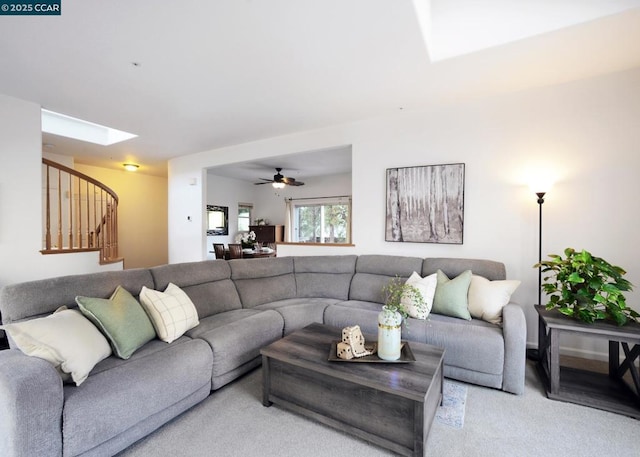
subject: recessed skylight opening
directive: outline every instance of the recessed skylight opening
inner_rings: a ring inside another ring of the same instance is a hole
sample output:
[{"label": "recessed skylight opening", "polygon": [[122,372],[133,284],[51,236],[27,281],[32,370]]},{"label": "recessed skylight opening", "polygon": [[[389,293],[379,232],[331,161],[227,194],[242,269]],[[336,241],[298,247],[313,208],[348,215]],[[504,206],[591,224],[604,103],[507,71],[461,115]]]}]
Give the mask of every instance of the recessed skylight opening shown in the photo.
[{"label": "recessed skylight opening", "polygon": [[137,135],[79,119],[51,111],[42,109],[42,131],[49,133],[105,146],[111,145],[117,143],[137,137]]}]

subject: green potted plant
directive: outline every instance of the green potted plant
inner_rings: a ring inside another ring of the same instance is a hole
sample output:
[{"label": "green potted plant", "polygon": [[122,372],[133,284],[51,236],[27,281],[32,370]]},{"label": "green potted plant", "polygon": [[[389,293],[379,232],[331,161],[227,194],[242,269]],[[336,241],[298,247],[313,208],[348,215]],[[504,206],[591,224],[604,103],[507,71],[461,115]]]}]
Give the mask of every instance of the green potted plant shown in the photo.
[{"label": "green potted plant", "polygon": [[615,266],[585,250],[579,252],[571,248],[564,249],[565,257],[554,254],[549,255],[550,259],[539,263],[533,267],[540,268],[543,273],[551,273],[544,278],[543,290],[549,297],[549,301],[546,306],[547,309],[556,309],[564,315],[578,319],[588,323],[592,323],[598,320],[611,320],[621,326],[630,321],[639,321],[640,314],[631,308],[627,307],[625,297],[623,293],[632,289],[632,284],[622,276],[627,272],[619,266]]},{"label": "green potted plant", "polygon": [[399,359],[401,354],[401,326],[409,315],[409,311],[406,304],[407,302],[411,302],[415,308],[421,311],[426,310],[426,305],[423,297],[419,289],[412,285],[406,283],[406,281],[399,277],[395,277],[386,285],[382,289],[384,296],[384,304],[382,310],[378,316],[378,339],[377,352],[379,358],[390,361]]}]

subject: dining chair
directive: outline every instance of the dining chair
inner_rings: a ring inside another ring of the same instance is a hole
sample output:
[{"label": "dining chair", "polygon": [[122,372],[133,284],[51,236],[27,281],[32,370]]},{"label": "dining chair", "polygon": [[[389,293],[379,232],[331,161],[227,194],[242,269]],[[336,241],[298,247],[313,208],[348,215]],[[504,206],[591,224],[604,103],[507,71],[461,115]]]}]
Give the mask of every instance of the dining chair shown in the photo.
[{"label": "dining chair", "polygon": [[222,243],[213,243],[214,250],[216,259],[224,259],[225,257],[225,251],[224,244]]},{"label": "dining chair", "polygon": [[243,256],[242,249],[242,245],[240,244],[229,244],[229,258],[231,259],[235,259],[242,258]]}]

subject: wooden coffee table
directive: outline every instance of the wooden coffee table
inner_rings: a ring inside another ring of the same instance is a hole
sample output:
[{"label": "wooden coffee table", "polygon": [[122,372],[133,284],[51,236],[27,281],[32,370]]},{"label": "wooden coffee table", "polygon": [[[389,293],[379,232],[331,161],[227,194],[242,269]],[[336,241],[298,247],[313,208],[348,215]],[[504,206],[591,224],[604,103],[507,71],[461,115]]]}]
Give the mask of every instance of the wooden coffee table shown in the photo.
[{"label": "wooden coffee table", "polygon": [[[416,361],[409,363],[373,363],[328,361],[332,341],[340,341],[341,329],[317,324],[312,324],[283,338],[262,349],[263,389],[263,404],[268,407],[273,403],[353,435],[402,455],[411,456],[426,456],[426,442],[436,411],[442,400],[444,349],[415,342],[409,343]],[[364,335],[368,342],[376,341],[374,336]]]}]

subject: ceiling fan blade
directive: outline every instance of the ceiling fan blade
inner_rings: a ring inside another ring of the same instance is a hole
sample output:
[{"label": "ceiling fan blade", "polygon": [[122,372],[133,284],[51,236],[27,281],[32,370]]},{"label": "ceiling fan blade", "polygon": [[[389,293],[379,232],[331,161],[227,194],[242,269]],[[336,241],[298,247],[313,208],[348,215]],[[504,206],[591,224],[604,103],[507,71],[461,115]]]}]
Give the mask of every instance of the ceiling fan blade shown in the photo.
[{"label": "ceiling fan blade", "polygon": [[303,182],[297,181],[293,178],[284,176],[281,174],[282,168],[276,168],[277,174],[273,176],[273,179],[271,180],[263,178],[257,178],[265,182],[258,182],[253,184],[258,185],[272,183],[280,183],[291,186],[301,186],[305,184]]},{"label": "ceiling fan blade", "polygon": [[287,185],[295,186],[299,186],[304,185],[304,183],[299,181],[296,181],[296,179],[291,177],[284,177],[282,181]]}]

